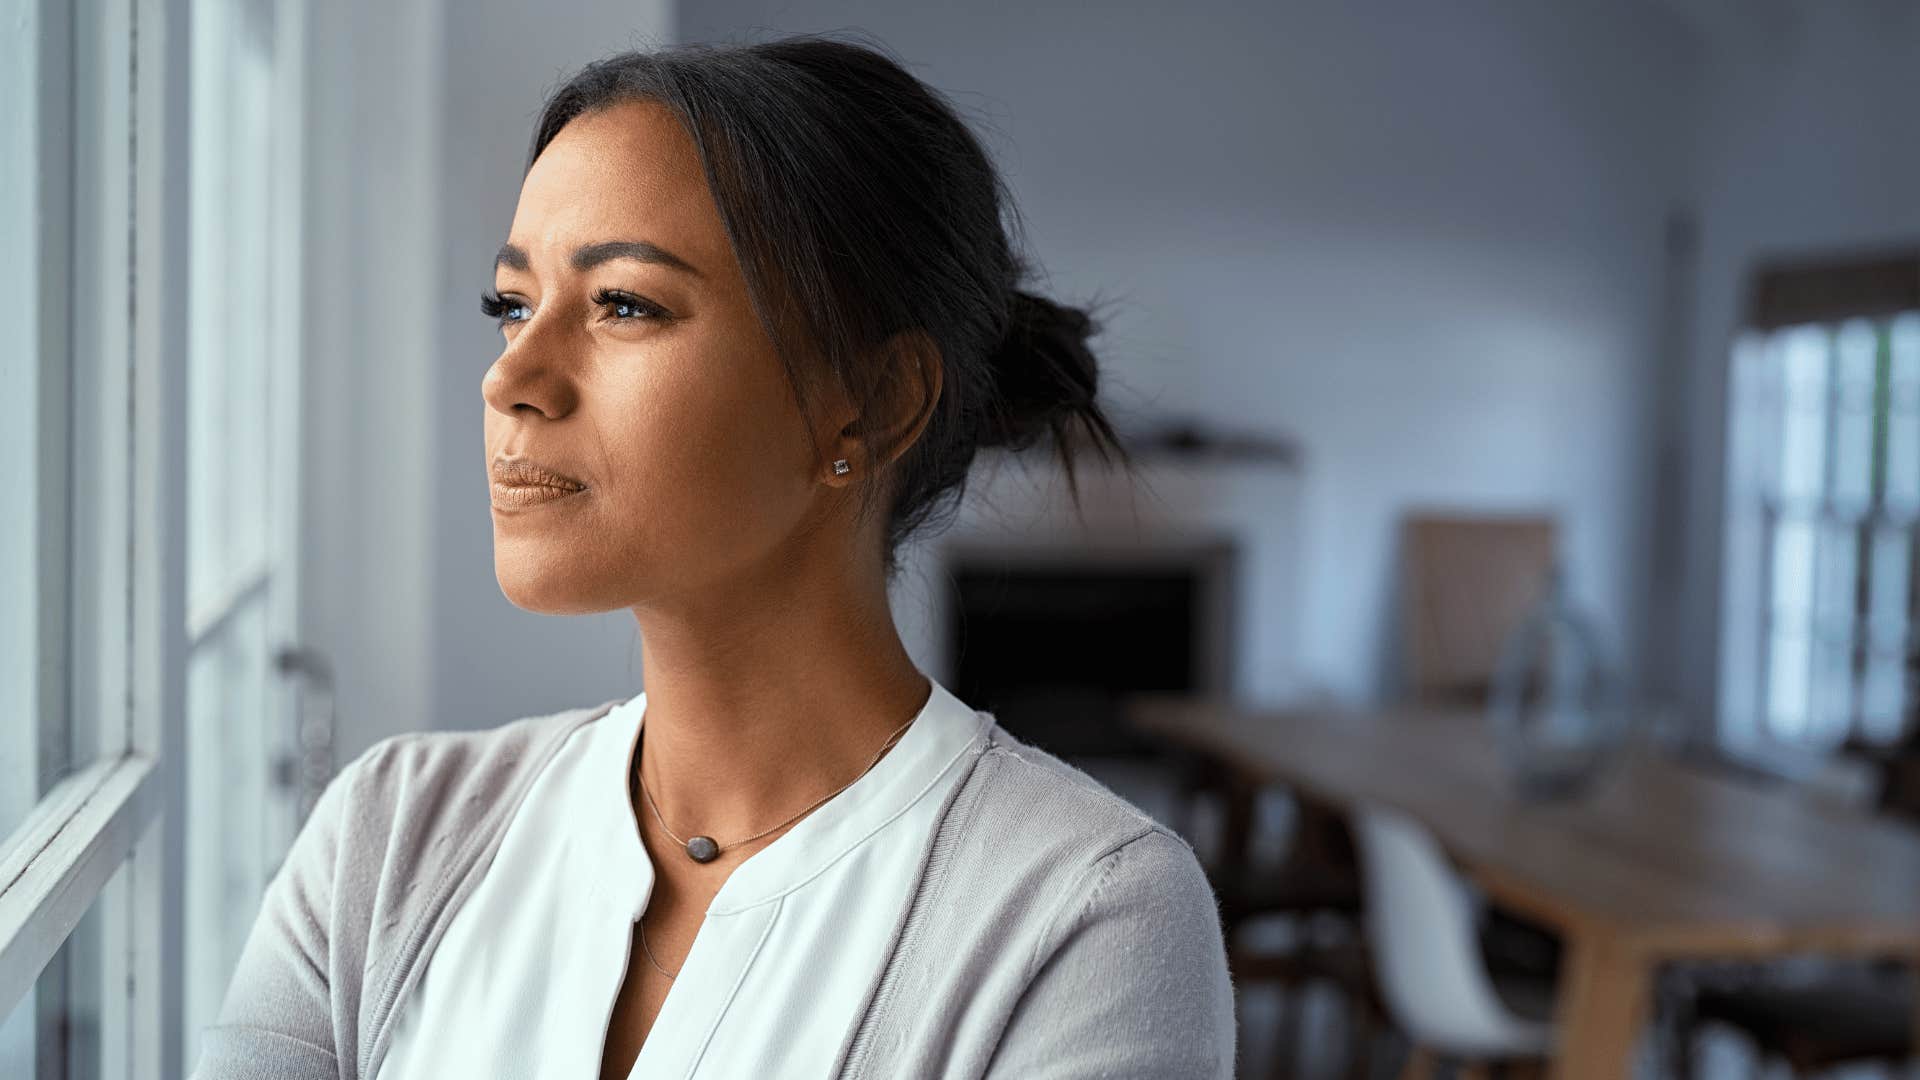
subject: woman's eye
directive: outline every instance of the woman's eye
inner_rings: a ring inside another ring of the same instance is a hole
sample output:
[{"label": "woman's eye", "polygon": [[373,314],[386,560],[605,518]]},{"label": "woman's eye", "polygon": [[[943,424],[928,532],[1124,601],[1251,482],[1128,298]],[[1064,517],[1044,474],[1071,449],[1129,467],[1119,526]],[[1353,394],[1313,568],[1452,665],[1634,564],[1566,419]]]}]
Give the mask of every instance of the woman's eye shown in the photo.
[{"label": "woman's eye", "polygon": [[633,294],[611,289],[603,289],[593,294],[593,302],[606,308],[615,319],[654,319],[667,317],[667,312],[657,304]]},{"label": "woman's eye", "polygon": [[481,298],[481,308],[484,314],[493,319],[503,327],[509,323],[520,322],[530,317],[529,306],[521,299],[504,297],[494,292],[485,292]]}]

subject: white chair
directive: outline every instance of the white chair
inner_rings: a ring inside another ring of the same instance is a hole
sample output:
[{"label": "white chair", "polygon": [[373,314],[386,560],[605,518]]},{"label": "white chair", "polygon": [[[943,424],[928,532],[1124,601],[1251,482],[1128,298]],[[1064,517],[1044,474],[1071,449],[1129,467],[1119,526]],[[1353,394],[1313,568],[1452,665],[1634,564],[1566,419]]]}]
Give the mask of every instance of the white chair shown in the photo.
[{"label": "white chair", "polygon": [[1431,1070],[1436,1055],[1468,1064],[1474,1070],[1493,1064],[1538,1067],[1550,1056],[1553,1040],[1552,1025],[1516,1016],[1498,993],[1479,950],[1476,911],[1471,895],[1425,827],[1400,812],[1376,806],[1360,808],[1351,821],[1362,869],[1370,952],[1380,992],[1396,1023],[1416,1044],[1406,1076]]}]

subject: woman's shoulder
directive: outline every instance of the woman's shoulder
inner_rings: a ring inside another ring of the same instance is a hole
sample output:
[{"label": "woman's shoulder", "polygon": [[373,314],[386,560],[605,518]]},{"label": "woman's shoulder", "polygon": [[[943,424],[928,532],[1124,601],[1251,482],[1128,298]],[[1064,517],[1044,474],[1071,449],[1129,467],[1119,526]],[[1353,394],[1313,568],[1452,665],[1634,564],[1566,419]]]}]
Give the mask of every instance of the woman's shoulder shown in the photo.
[{"label": "woman's shoulder", "polygon": [[[933,1074],[965,1055],[973,1075],[1016,1076],[1055,1072],[1091,1075],[1121,1067],[1129,1075],[1231,1077],[1234,1052],[1233,997],[1217,897],[1190,842],[1085,771],[994,723],[945,811],[889,969],[850,1050],[846,1077]],[[997,1038],[956,1046],[949,1025],[925,1023],[926,1015],[1006,1017]]]},{"label": "woman's shoulder", "polygon": [[355,938],[353,947],[385,966],[399,953],[392,935],[407,934],[438,909],[446,891],[458,887],[463,870],[484,854],[511,815],[520,795],[569,734],[605,714],[619,702],[611,702],[525,717],[485,729],[408,731],[380,738],[337,772],[287,855],[285,877],[325,882],[330,925]]},{"label": "woman's shoulder", "polygon": [[1130,842],[1154,834],[1173,841],[1191,853],[1191,845],[1175,831],[1083,769],[1008,731],[997,722],[991,724],[977,764],[967,782],[977,803],[964,811],[977,816],[1025,820],[1019,833],[1030,838],[1044,837],[1050,844],[1080,848],[1094,858],[1102,858]]},{"label": "woman's shoulder", "polygon": [[445,861],[466,855],[461,842],[486,836],[510,811],[518,792],[525,788],[568,735],[608,712],[618,701],[525,717],[483,729],[407,731],[379,739],[339,771],[322,806],[337,819],[324,824],[357,850],[369,874],[409,880]]},{"label": "woman's shoulder", "polygon": [[1131,891],[1150,903],[1170,902],[1217,912],[1216,896],[1191,841],[1083,769],[1007,731],[997,721],[991,724],[971,770],[953,795],[935,842],[945,889],[969,891],[985,912],[1001,900],[1020,905],[1073,904],[1085,899],[1094,888],[1110,896]]},{"label": "woman's shoulder", "polygon": [[520,767],[535,767],[571,733],[610,711],[620,700],[616,699],[598,705],[577,707],[549,713],[523,717],[487,728],[407,731],[387,736],[373,743],[342,771],[355,773],[356,783],[400,795],[450,783],[493,784]]}]

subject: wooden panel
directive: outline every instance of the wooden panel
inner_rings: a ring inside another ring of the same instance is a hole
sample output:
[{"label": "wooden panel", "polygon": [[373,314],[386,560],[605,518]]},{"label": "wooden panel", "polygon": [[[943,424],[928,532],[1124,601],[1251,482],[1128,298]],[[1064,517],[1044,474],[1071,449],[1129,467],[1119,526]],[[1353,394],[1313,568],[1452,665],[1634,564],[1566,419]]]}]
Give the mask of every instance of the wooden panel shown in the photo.
[{"label": "wooden panel", "polygon": [[1556,527],[1552,518],[1540,516],[1480,517],[1413,515],[1402,525],[1405,578],[1404,613],[1409,683],[1414,699],[1431,702],[1485,700],[1503,645],[1544,591],[1556,555]]}]

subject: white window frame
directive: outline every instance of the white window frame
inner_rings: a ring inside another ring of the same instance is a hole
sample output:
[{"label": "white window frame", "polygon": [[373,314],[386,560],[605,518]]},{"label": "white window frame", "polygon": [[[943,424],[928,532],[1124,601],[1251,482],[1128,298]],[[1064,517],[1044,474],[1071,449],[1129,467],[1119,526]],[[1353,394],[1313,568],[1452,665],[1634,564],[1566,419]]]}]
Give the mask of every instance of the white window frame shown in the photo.
[{"label": "white window frame", "polygon": [[[72,446],[72,454],[37,453],[36,489],[72,492],[71,521],[43,524],[35,542],[36,569],[64,565],[65,573],[31,596],[37,626],[60,632],[40,643],[58,651],[49,684],[35,688],[29,722],[44,740],[78,730],[97,743],[97,756],[51,787],[0,846],[0,1017],[13,1012],[90,907],[99,906],[103,936],[101,1068],[108,1077],[178,1075],[182,1036],[171,989],[180,983],[183,821],[172,809],[184,805],[184,536],[189,0],[20,0],[31,26],[19,46],[32,51],[39,109],[32,123],[40,164],[29,198],[43,223],[14,272],[25,276],[27,364],[41,401],[62,400],[69,429],[41,445]],[[85,111],[91,123],[61,127],[68,107]]]}]

